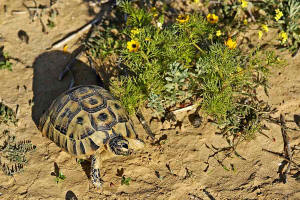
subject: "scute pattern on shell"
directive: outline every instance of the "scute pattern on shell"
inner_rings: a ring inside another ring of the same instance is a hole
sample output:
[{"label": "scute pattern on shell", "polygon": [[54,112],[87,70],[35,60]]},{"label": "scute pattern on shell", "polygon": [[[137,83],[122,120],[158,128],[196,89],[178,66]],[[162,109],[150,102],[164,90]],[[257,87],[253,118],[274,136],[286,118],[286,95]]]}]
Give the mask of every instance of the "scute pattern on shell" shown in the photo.
[{"label": "scute pattern on shell", "polygon": [[55,142],[60,147],[74,156],[81,158],[85,158],[93,154],[107,142],[109,138],[121,135],[125,138],[137,138],[133,125],[126,112],[122,107],[119,101],[115,100],[109,93],[108,91],[98,86],[77,86],[65,92],[56,99],[42,117],[40,121],[39,128],[44,136]]}]

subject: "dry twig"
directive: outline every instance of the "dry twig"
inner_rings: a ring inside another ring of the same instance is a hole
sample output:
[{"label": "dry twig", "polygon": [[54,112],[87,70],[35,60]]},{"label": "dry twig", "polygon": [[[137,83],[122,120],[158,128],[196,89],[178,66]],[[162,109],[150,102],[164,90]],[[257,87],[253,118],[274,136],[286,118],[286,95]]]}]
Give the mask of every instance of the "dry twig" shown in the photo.
[{"label": "dry twig", "polygon": [[293,164],[293,166],[297,168],[299,171],[300,169],[300,165],[299,165],[295,162],[291,160],[289,160],[284,156],[280,153],[274,152],[263,148],[262,151],[264,151],[279,157],[292,164]]},{"label": "dry twig", "polygon": [[[294,165],[299,171],[300,169],[300,165],[299,165],[293,161],[292,160],[292,152],[289,140],[289,137],[286,130],[291,129],[286,126],[286,121],[283,115],[281,114],[279,120],[276,120],[277,124],[279,124],[281,127],[281,131],[283,139],[284,145],[284,152],[283,154],[271,151],[266,149],[261,149],[264,151],[280,157],[280,158],[284,159],[284,160],[280,166],[278,171],[280,178],[279,180],[282,180],[285,184],[287,181],[287,175],[290,171],[291,167],[291,165]],[[286,164],[287,164],[287,167],[283,173],[283,171]]]}]

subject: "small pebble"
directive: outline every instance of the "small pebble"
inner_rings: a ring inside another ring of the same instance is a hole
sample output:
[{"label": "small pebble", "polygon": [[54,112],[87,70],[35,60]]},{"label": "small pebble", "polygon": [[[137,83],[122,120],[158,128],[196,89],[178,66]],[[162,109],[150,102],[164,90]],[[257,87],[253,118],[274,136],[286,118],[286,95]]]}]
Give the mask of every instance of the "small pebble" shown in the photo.
[{"label": "small pebble", "polygon": [[202,122],[202,117],[198,115],[200,114],[193,113],[194,114],[190,114],[188,117],[189,120],[192,125],[196,128],[200,127],[200,126]]}]

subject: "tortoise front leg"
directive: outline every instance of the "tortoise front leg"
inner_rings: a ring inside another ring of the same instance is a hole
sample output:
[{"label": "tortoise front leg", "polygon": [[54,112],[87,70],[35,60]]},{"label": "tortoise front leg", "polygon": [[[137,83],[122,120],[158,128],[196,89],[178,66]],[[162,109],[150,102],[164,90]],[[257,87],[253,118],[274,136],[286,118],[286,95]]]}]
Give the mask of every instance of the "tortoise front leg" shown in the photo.
[{"label": "tortoise front leg", "polygon": [[100,158],[98,156],[92,155],[91,158],[91,180],[94,186],[97,186],[95,187],[100,188],[102,185],[103,181],[101,180],[100,173]]}]

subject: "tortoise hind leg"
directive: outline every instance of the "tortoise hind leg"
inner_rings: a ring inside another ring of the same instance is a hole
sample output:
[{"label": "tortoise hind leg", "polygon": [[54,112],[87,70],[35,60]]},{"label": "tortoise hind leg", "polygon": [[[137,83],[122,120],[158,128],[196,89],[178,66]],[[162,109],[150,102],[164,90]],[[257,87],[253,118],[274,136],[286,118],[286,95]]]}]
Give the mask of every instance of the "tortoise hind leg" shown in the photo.
[{"label": "tortoise hind leg", "polygon": [[94,186],[97,186],[95,187],[100,188],[102,185],[103,181],[101,180],[100,173],[100,162],[99,157],[97,157],[94,155],[92,155],[91,158],[91,180]]}]

